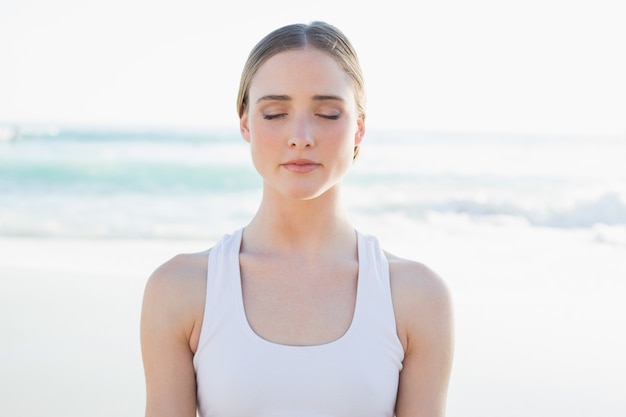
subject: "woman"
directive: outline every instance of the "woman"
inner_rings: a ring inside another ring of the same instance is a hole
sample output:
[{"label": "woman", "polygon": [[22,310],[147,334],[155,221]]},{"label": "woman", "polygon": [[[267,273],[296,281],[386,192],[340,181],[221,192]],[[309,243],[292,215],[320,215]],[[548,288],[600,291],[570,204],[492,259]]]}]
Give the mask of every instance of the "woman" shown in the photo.
[{"label": "woman", "polygon": [[382,252],[375,238],[356,231],[342,210],[340,199],[341,181],[355,159],[365,133],[364,84],[355,49],[338,29],[321,21],[308,25],[288,25],[269,34],[254,47],[243,70],[238,100],[241,134],[250,146],[253,163],[263,179],[263,195],[258,211],[248,225],[223,238],[207,252],[176,256],[157,269],[147,283],[143,304],[141,334],[147,392],[146,416],[226,416],[404,416],[443,417],[452,359],[452,317],[449,293],[441,279],[424,265]]}]

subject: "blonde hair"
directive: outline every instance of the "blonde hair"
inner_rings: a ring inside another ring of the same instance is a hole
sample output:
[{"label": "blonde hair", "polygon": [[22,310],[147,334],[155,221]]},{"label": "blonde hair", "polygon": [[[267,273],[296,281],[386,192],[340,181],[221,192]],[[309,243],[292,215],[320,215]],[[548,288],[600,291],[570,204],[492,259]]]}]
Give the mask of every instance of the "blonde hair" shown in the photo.
[{"label": "blonde hair", "polygon": [[[366,102],[365,85],[362,70],[355,50],[349,40],[339,29],[325,22],[316,21],[309,24],[293,24],[281,27],[268,34],[253,47],[244,66],[241,77],[237,99],[237,109],[239,118],[246,112],[249,98],[249,92],[251,81],[261,65],[270,58],[279,53],[292,50],[299,50],[309,47],[326,53],[337,61],[346,73],[351,77],[353,81],[357,112],[358,116],[364,119]],[[357,145],[354,152],[355,159],[359,150]]]}]

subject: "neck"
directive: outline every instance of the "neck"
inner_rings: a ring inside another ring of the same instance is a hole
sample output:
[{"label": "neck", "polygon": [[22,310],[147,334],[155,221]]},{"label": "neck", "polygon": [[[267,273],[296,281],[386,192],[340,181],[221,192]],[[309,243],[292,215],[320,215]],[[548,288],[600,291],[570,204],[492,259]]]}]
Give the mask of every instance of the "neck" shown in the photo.
[{"label": "neck", "polygon": [[264,192],[260,207],[255,216],[245,230],[244,239],[246,247],[250,250],[265,252],[282,253],[286,255],[312,257],[342,252],[339,248],[352,246],[355,242],[354,228],[347,219],[340,204],[338,189],[331,189],[324,194],[316,198],[308,200],[293,200],[283,198]]}]

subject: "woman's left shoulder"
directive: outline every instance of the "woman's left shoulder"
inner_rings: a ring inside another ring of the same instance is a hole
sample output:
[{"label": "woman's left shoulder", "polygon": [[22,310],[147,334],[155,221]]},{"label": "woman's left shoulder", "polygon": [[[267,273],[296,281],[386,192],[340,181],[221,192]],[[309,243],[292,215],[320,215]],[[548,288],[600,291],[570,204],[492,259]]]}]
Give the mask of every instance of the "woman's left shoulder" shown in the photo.
[{"label": "woman's left shoulder", "polygon": [[391,283],[392,287],[397,287],[401,293],[410,297],[418,297],[418,299],[423,297],[441,299],[444,301],[450,297],[450,291],[444,279],[428,266],[420,262],[407,259],[385,252],[386,257],[389,263],[389,270]]},{"label": "woman's left shoulder", "polygon": [[451,331],[452,321],[452,298],[450,289],[444,279],[428,266],[420,262],[402,258],[389,253],[385,252],[389,265],[390,282],[394,309],[398,326],[398,333],[405,347],[409,342],[411,338],[416,336],[421,339],[426,336],[430,338],[440,331]]}]

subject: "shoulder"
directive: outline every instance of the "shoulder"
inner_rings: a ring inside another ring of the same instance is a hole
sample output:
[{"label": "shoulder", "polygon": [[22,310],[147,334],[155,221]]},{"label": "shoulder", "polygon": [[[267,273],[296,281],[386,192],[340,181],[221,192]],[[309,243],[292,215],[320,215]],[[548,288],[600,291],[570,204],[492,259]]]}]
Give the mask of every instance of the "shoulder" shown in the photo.
[{"label": "shoulder", "polygon": [[161,327],[163,331],[178,333],[182,337],[192,344],[194,336],[199,330],[204,309],[208,260],[208,251],[198,253],[177,255],[161,265],[150,275],[145,287],[143,304],[142,321]]},{"label": "shoulder", "polygon": [[445,304],[450,302],[451,295],[448,287],[444,280],[434,271],[423,263],[402,258],[386,252],[385,253],[389,263],[390,278],[393,292],[395,293],[394,298],[401,302],[408,302],[412,304],[419,301],[423,302],[439,304]]},{"label": "shoulder", "polygon": [[404,350],[403,366],[400,375],[396,405],[396,416],[445,416],[446,397],[453,359],[454,343],[452,303],[450,291],[441,277],[424,264],[400,258],[386,253],[389,264],[391,290],[396,323],[397,333]]},{"label": "shoulder", "polygon": [[197,347],[204,308],[204,291],[206,287],[207,252],[195,254],[177,255],[160,266],[152,273],[146,284],[142,309],[140,331],[141,347],[146,383],[146,415],[195,415],[196,405],[194,368],[193,367],[193,355]]},{"label": "shoulder", "polygon": [[[198,287],[206,285],[206,276],[208,261],[208,251],[191,254],[180,254],[175,256],[158,267],[150,276],[146,285],[146,295],[170,299],[175,302],[179,297],[198,289]],[[164,299],[160,301],[167,301]]]},{"label": "shoulder", "polygon": [[449,288],[443,279],[434,271],[422,263],[402,258],[389,253],[385,252],[389,265],[390,278],[392,297],[397,324],[399,337],[406,351],[417,342],[422,344],[432,342],[436,339],[449,337],[452,325],[452,298]]}]

